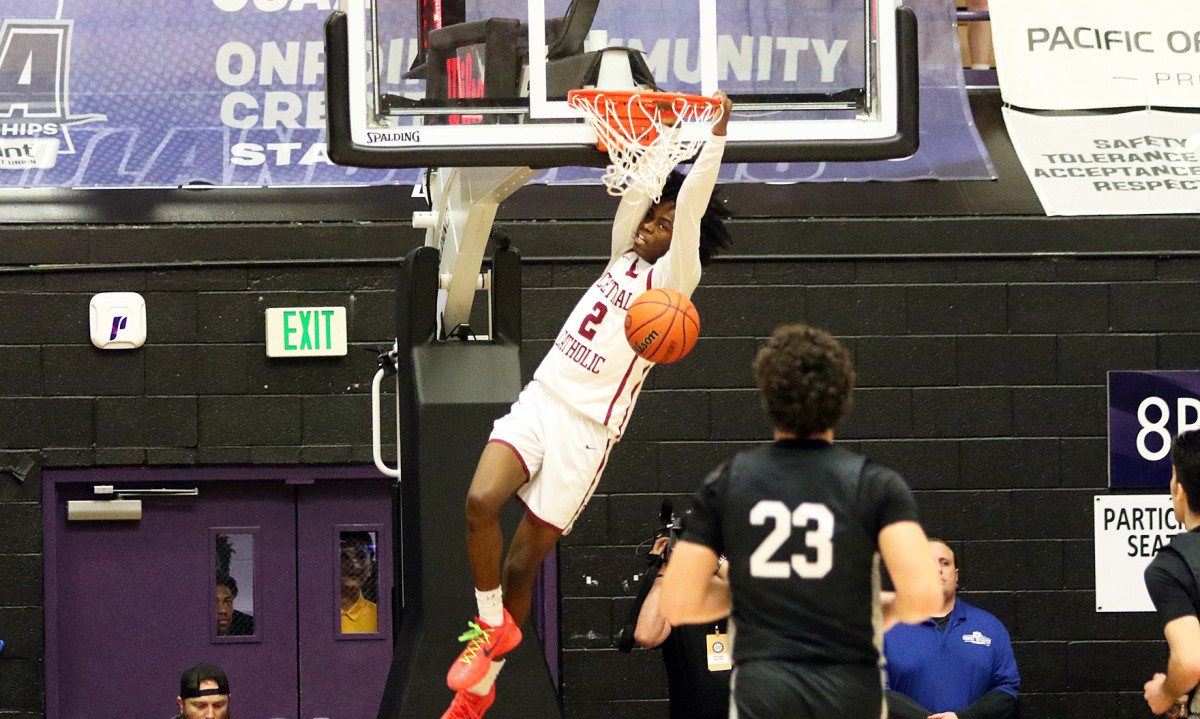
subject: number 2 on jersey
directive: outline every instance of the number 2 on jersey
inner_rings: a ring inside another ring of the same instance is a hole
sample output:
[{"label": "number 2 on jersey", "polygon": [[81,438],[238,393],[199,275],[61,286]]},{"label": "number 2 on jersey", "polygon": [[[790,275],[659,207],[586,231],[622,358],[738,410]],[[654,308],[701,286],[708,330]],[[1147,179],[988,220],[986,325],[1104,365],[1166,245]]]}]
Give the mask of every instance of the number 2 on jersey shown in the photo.
[{"label": "number 2 on jersey", "polygon": [[[828,574],[832,567],[833,551],[834,516],[823,503],[802,503],[792,512],[785,503],[777,500],[760,500],[750,511],[749,520],[752,525],[761,526],[772,520],[774,527],[750,557],[750,574],[755,577],[787,579],[793,570],[803,579],[819,579]],[[817,551],[813,561],[805,554],[792,554],[789,561],[772,560],[773,555],[790,539],[793,527],[807,528],[810,522],[815,522],[816,527],[805,530],[805,545]]]},{"label": "number 2 on jersey", "polygon": [[601,302],[596,302],[593,308],[593,312],[585,317],[580,326],[578,333],[583,337],[590,340],[594,339],[596,331],[591,325],[599,324],[603,319],[607,313],[607,305]]}]

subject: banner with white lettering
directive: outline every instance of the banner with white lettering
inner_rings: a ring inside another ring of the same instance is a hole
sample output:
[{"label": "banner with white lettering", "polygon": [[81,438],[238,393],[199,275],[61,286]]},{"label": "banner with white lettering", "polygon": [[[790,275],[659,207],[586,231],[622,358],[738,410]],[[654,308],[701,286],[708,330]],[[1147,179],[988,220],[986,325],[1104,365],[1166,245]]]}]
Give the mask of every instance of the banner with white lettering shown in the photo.
[{"label": "banner with white lettering", "polygon": [[1109,488],[1168,488],[1172,471],[1170,455],[1172,437],[1186,431],[1200,429],[1200,370],[1153,370],[1149,371],[1114,371],[1108,373]]},{"label": "banner with white lettering", "polygon": [[1048,117],[1004,108],[1004,116],[1010,138],[1047,215],[1088,215],[1200,213],[1200,114],[1142,110],[1111,115]]},{"label": "banner with white lettering", "polygon": [[1183,525],[1176,520],[1168,494],[1095,496],[1094,535],[1095,595],[1097,612],[1140,612],[1155,611],[1144,583],[1143,573],[1156,552],[1168,543],[1173,535],[1184,531]]},{"label": "banner with white lettering", "polygon": [[998,77],[1005,102],[1022,108],[1059,110],[1126,107],[1200,107],[1200,4],[1193,0],[994,0],[989,4]]},{"label": "banner with white lettering", "polygon": [[[24,0],[0,0],[0,187],[131,187],[416,184],[420,169],[375,170],[334,166],[326,155],[323,26],[335,0]],[[895,162],[726,165],[720,179],[725,182],[771,182],[934,179],[990,179],[995,175],[966,107],[956,35],[950,30],[955,5],[947,0],[913,0],[921,23],[921,149],[914,157]],[[735,95],[781,84],[796,88],[822,88],[862,73],[862,55],[845,49],[863,33],[860,0],[742,0],[719,4],[720,26],[730,30],[719,38],[722,88]],[[647,47],[650,60],[682,79],[694,70],[695,40],[669,22],[638,25],[638,13],[623,12],[616,2],[600,4],[609,11],[611,36]],[[402,76],[418,50],[414,22],[411,33],[388,40],[379,60],[386,88],[401,94],[417,88]],[[540,178],[542,182],[599,182],[599,171],[559,167]],[[388,0],[381,4],[398,13],[416,14],[412,0]],[[499,3],[474,2],[475,13],[493,13]],[[503,0],[516,8],[526,0]]]}]

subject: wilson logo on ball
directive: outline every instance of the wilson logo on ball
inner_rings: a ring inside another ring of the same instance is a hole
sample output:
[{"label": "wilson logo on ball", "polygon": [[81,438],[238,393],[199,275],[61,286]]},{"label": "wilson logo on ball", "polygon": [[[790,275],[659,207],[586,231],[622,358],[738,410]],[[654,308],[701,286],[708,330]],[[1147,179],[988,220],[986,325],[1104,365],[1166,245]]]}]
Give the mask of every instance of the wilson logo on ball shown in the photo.
[{"label": "wilson logo on ball", "polygon": [[642,341],[630,343],[631,345],[636,352],[640,354],[650,347],[653,342],[658,338],[659,334],[657,330],[652,330]]},{"label": "wilson logo on ball", "polygon": [[625,333],[630,346],[639,356],[656,363],[672,363],[684,357],[694,346],[698,337],[700,325],[698,314],[692,302],[680,292],[670,289],[651,289],[634,300],[628,309],[625,320]]}]

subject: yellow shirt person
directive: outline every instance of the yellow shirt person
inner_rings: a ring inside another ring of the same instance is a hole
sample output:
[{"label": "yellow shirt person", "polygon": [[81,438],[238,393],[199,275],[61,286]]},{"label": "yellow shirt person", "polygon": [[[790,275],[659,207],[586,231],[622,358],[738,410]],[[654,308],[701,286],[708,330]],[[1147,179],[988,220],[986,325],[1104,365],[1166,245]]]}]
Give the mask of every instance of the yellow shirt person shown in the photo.
[{"label": "yellow shirt person", "polygon": [[357,601],[348,609],[341,609],[341,630],[343,634],[352,633],[373,633],[378,632],[377,605],[360,595]]}]

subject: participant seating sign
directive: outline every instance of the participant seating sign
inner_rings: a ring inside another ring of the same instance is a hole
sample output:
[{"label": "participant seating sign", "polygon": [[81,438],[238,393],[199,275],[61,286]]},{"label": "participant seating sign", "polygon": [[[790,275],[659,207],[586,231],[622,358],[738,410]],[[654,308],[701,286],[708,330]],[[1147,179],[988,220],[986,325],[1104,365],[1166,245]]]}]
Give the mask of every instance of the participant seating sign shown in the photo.
[{"label": "participant seating sign", "polygon": [[1174,534],[1184,531],[1184,527],[1176,521],[1168,494],[1096,496],[1094,512],[1094,547],[1096,612],[1144,612],[1155,611],[1143,580],[1143,573],[1156,552],[1168,543]]}]

